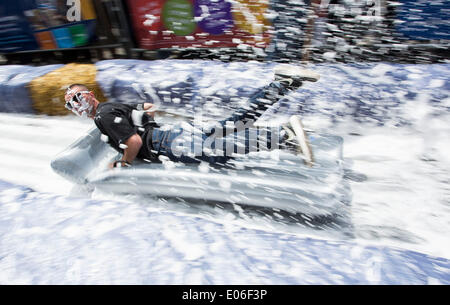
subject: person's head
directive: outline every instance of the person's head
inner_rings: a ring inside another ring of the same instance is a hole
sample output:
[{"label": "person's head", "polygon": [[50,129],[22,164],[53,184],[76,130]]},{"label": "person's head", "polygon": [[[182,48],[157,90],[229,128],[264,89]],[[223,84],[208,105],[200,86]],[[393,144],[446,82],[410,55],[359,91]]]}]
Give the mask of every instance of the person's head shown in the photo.
[{"label": "person's head", "polygon": [[81,84],[73,84],[68,87],[65,96],[65,107],[70,110],[77,115],[81,117],[87,116],[85,117],[93,118],[95,114],[97,106],[99,102],[95,98],[94,93],[88,89],[85,85]]}]

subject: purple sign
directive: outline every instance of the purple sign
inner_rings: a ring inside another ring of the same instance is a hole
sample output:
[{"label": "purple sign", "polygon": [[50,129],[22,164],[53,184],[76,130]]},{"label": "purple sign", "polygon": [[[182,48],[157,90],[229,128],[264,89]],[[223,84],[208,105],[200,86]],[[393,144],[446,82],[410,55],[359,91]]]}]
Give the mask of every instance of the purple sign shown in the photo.
[{"label": "purple sign", "polygon": [[229,29],[233,27],[233,20],[231,10],[231,3],[227,1],[223,0],[196,0],[194,6],[195,14],[195,18],[199,27],[205,32],[216,35],[223,34],[225,30]]}]

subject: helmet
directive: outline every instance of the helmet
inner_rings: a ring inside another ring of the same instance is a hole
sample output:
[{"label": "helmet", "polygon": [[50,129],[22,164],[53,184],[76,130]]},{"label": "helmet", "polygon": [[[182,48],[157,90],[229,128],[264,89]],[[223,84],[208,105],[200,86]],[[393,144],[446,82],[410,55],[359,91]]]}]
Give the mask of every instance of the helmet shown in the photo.
[{"label": "helmet", "polygon": [[87,91],[81,91],[77,92],[72,89],[68,89],[65,96],[65,108],[72,111],[74,113],[78,116],[82,117],[87,116],[92,112],[93,106],[86,98],[83,94],[88,94],[91,92]]}]

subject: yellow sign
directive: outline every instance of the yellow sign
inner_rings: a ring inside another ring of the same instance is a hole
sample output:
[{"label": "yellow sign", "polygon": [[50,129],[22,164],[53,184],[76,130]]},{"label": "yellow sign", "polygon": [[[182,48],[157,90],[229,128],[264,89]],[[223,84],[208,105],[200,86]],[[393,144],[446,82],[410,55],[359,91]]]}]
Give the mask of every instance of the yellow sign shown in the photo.
[{"label": "yellow sign", "polygon": [[252,34],[261,34],[269,28],[270,22],[265,18],[264,14],[266,14],[269,6],[269,0],[235,0],[233,3],[233,10],[232,8],[233,15],[237,28]]}]

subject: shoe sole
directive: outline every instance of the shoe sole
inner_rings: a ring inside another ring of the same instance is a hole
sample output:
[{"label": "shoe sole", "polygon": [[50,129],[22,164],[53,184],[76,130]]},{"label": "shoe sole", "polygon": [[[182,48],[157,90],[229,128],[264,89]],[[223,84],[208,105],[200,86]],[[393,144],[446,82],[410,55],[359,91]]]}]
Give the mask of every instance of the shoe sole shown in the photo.
[{"label": "shoe sole", "polygon": [[312,167],[314,163],[314,157],[313,159],[312,149],[305,131],[304,130],[303,125],[299,117],[300,116],[295,115],[290,117],[290,123],[295,133],[299,146],[299,153],[303,154],[303,159],[306,165],[310,167]]},{"label": "shoe sole", "polygon": [[301,68],[296,66],[286,65],[280,65],[274,68],[275,75],[277,75],[283,77],[295,77],[301,79],[299,80],[315,82],[319,80],[321,76],[317,73],[313,71]]}]

